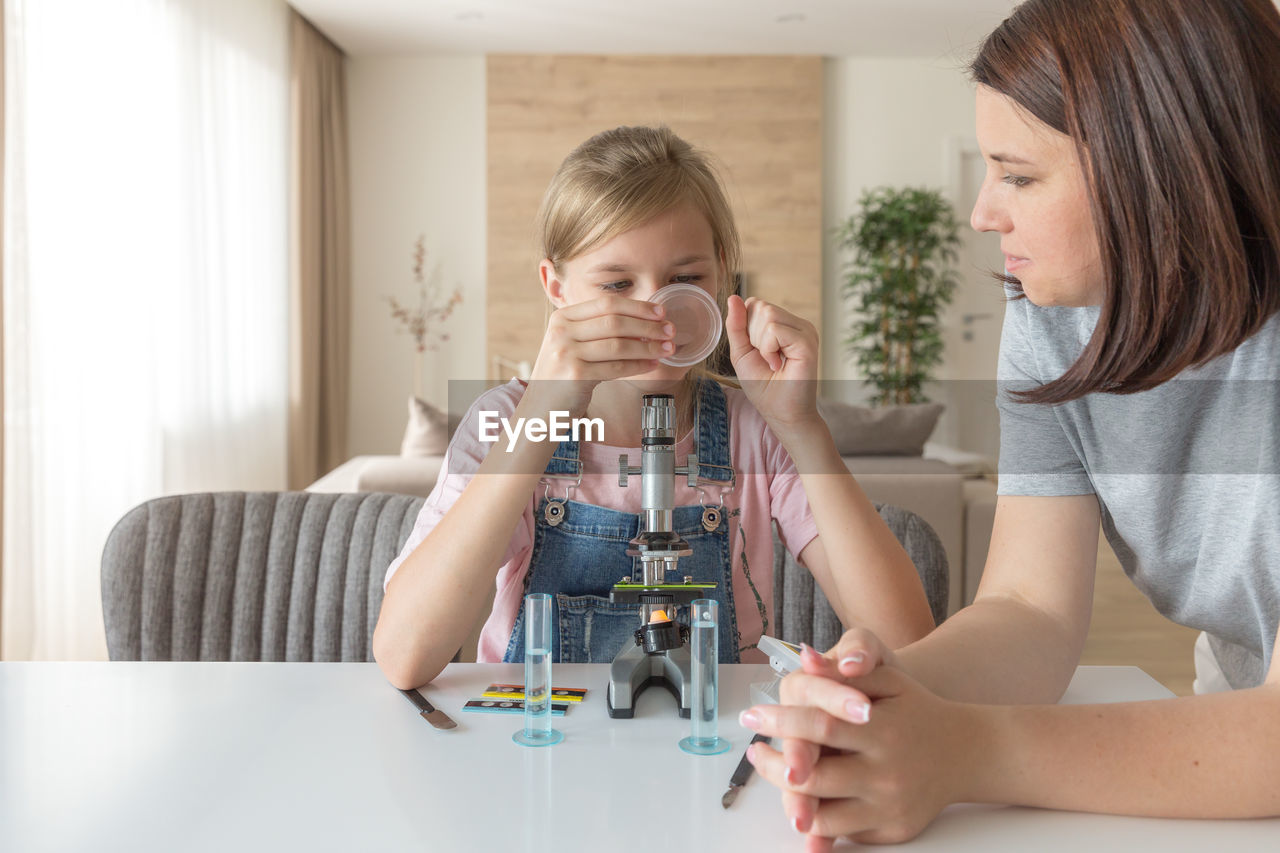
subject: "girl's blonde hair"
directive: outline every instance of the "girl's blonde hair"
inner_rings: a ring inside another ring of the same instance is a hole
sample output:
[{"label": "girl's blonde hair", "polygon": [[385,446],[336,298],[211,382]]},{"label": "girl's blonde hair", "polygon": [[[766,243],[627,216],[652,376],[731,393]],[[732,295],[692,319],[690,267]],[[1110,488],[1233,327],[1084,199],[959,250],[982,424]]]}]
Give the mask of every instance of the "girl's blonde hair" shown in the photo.
[{"label": "girl's blonde hair", "polygon": [[555,174],[543,198],[537,222],[542,253],[559,271],[562,264],[684,203],[693,204],[708,220],[720,263],[715,296],[723,315],[740,262],[741,252],[737,228],[719,178],[708,157],[665,127],[621,127],[602,132],[588,139],[566,157]]}]

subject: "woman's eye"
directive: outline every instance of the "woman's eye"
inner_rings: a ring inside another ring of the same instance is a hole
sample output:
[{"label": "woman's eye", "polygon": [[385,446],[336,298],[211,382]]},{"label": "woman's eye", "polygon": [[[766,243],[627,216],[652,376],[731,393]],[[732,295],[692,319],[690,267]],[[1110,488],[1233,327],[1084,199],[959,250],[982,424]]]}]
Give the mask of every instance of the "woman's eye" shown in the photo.
[{"label": "woman's eye", "polygon": [[1027,185],[1031,182],[1030,178],[1014,175],[1005,175],[1001,180],[1005,183],[1017,187],[1023,187]]},{"label": "woman's eye", "polygon": [[630,287],[631,282],[623,280],[625,281],[608,282],[598,285],[600,289],[609,292],[618,292]]},{"label": "woman's eye", "polygon": [[672,277],[672,281],[675,283],[684,283],[695,284],[699,282],[703,279],[703,276],[699,274],[680,274]]}]

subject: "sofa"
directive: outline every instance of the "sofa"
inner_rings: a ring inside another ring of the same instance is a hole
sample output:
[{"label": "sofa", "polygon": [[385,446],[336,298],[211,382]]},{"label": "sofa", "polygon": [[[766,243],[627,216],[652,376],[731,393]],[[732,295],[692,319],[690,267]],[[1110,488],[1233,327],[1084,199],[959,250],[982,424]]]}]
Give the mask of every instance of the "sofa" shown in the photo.
[{"label": "sofa", "polygon": [[[996,490],[990,462],[981,457],[927,442],[920,455],[847,455],[842,458],[869,498],[875,503],[900,507],[918,514],[934,529],[945,549],[950,570],[947,612],[952,613],[973,599],[986,557],[995,513]],[[442,466],[443,454],[425,455],[363,455],[352,458],[307,487],[311,492],[382,492],[426,496],[434,486]]]}]

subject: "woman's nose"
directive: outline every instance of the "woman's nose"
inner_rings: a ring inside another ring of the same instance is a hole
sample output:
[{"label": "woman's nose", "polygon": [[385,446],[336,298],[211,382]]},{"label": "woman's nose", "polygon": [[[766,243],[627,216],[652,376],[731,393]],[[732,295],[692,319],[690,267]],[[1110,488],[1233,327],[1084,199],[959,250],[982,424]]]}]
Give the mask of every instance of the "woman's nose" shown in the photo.
[{"label": "woman's nose", "polygon": [[1007,230],[1004,226],[1008,218],[992,204],[988,187],[985,185],[980,191],[971,213],[970,224],[975,231],[982,232]]}]

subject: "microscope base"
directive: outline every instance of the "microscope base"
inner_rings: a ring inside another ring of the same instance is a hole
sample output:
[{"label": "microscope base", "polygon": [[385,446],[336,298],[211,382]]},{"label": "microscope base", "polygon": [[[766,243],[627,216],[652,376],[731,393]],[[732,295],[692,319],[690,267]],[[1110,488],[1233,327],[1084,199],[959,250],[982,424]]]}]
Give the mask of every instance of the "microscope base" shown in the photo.
[{"label": "microscope base", "polygon": [[630,718],[634,716],[635,698],[650,685],[657,684],[667,688],[677,700],[680,717],[688,719],[691,715],[692,682],[689,647],[683,646],[653,655],[646,654],[640,645],[626,648],[613,660],[607,694],[609,716],[613,718]]}]

